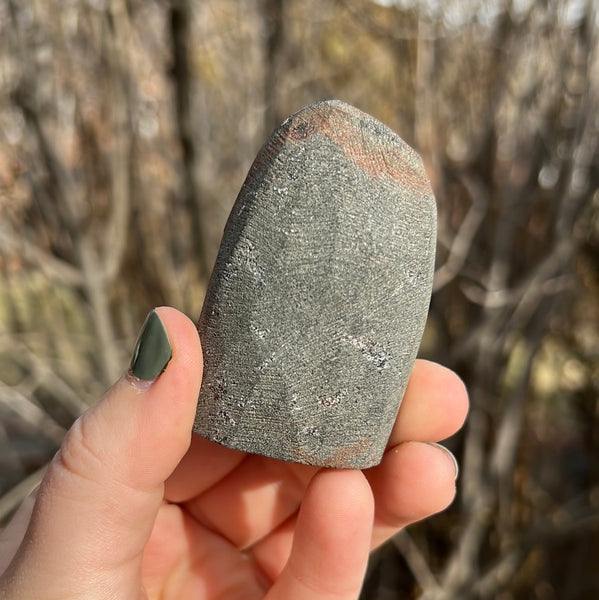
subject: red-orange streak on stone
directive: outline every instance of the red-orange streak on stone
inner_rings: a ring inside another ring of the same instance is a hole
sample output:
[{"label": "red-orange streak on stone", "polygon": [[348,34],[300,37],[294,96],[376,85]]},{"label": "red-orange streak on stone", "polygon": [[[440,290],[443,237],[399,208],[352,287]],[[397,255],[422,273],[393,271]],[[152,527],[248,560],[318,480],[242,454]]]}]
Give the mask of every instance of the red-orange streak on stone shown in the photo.
[{"label": "red-orange streak on stone", "polygon": [[[407,189],[431,193],[431,188],[417,155],[406,144],[406,149],[385,143],[366,129],[360,127],[359,114],[352,115],[345,111],[336,107],[325,107],[320,106],[318,110],[300,116],[295,119],[285,137],[299,143],[317,133],[323,134],[340,146],[353,163],[371,176],[378,178],[385,174]],[[271,150],[276,152],[276,147]]]}]

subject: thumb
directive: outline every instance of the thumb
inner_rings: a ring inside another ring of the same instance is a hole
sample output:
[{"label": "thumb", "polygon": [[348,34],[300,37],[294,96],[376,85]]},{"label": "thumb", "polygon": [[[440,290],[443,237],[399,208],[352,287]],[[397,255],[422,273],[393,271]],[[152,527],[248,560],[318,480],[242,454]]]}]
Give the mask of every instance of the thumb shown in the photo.
[{"label": "thumb", "polygon": [[50,465],[39,489],[28,531],[0,586],[0,591],[10,589],[16,598],[84,597],[103,598],[137,598],[141,593],[140,568],[141,558],[163,498],[164,481],[174,469],[189,447],[195,410],[201,379],[201,350],[196,328],[190,320],[177,310],[163,307],[151,312],[145,322],[132,361],[131,370],[108,391],[100,402],[80,417],[71,428]]}]

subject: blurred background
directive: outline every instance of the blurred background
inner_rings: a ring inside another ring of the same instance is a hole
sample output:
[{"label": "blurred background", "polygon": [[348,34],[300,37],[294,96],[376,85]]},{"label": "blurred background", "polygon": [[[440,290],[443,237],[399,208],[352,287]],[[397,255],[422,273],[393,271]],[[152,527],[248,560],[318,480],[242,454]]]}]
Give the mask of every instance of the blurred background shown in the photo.
[{"label": "blurred background", "polygon": [[170,304],[197,318],[226,217],[258,148],[278,123],[304,105],[323,98],[340,98],[380,118],[421,153],[438,199],[439,222],[437,263],[431,312],[420,354],[457,370],[469,388],[472,406],[467,427],[448,443],[462,464],[458,496],[451,509],[397,536],[373,556],[363,596],[370,599],[500,599],[578,600],[599,598],[599,100],[598,3],[593,0],[245,0],[0,0],[0,523],[6,519],[39,478],[71,422],[123,372],[145,313],[157,304]]}]

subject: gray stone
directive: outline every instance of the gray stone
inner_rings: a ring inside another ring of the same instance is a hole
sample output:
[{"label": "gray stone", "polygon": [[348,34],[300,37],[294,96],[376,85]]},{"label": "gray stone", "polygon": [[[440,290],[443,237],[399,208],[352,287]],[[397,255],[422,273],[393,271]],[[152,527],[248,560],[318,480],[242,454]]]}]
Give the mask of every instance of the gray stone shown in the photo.
[{"label": "gray stone", "polygon": [[365,468],[380,463],[420,343],[430,300],[435,247],[436,205],[419,156],[391,130],[372,117],[340,101],[328,101],[310,105],[284,121],[258,153],[229,217],[199,322],[204,358],[204,375],[194,428],[196,433],[226,446],[289,461],[339,468]]}]

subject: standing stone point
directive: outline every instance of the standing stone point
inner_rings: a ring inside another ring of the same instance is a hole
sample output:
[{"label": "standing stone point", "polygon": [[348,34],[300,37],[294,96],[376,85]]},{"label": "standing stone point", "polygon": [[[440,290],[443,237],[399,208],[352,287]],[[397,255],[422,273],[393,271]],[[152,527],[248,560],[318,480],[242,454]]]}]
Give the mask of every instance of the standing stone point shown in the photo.
[{"label": "standing stone point", "polygon": [[390,129],[372,117],[338,100],[312,104],[287,119],[272,135],[258,153],[228,219],[198,325],[204,354],[204,374],[194,427],[196,434],[230,447],[283,460],[336,468],[366,468],[380,463],[421,341],[430,299],[436,239],[436,204],[419,155]]}]

